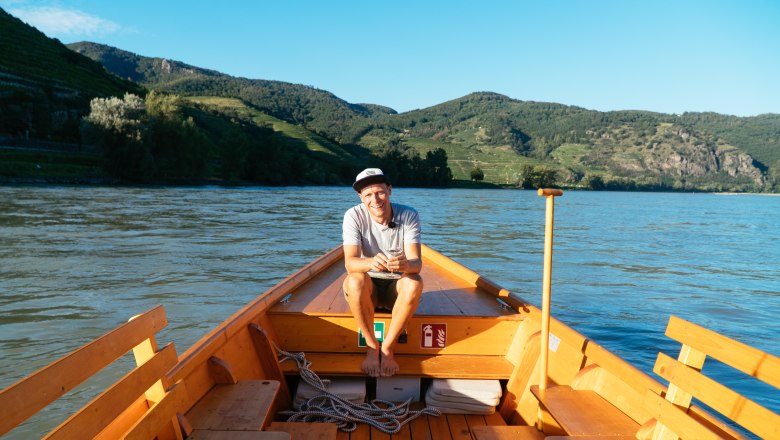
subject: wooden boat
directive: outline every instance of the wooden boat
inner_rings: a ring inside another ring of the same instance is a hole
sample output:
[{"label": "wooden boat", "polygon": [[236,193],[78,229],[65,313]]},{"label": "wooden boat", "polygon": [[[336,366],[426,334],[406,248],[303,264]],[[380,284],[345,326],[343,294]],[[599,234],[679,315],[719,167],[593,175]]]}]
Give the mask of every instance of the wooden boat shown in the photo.
[{"label": "wooden boat", "polygon": [[[279,362],[277,349],[305,353],[313,371],[324,376],[347,376],[365,379],[370,394],[380,379],[365,378],[359,368],[365,350],[358,346],[357,327],[340,290],[345,274],[342,249],[337,247],[263,293],[178,356],[172,343],[159,348],[154,335],[168,323],[162,306],[156,307],[0,392],[0,436],[132,349],[138,366],[48,434],[47,438],[212,439],[249,439],[330,438],[342,440],[427,439],[478,440],[520,438],[744,438],[742,428],[762,438],[780,438],[780,416],[701,374],[701,366],[710,356],[776,388],[780,386],[780,360],[776,357],[672,316],[666,334],[682,343],[678,360],[659,353],[654,371],[669,383],[662,384],[556,319],[548,320],[540,310],[478,274],[430,248],[423,245],[423,277],[426,286],[418,309],[407,328],[406,343],[398,344],[396,355],[402,378],[418,378],[423,388],[436,378],[485,379],[499,380],[503,395],[493,414],[460,414],[424,415],[405,424],[392,435],[363,423],[351,432],[338,431],[333,423],[286,422],[277,412],[289,408],[299,376],[295,362]],[[434,345],[424,338],[431,327],[445,332]],[[376,322],[389,323],[390,314],[377,313]],[[709,411],[691,403],[692,396],[711,407]]]}]

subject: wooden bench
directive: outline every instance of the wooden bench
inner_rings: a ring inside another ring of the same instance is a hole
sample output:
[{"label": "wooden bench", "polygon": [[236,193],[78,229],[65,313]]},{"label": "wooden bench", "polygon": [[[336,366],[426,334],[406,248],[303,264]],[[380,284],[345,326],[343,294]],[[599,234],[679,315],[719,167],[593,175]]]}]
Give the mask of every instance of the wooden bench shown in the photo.
[{"label": "wooden bench", "polygon": [[638,430],[640,425],[593,390],[576,390],[569,386],[553,386],[541,391],[538,386],[532,386],[531,391],[538,398],[540,403],[557,422],[562,429],[570,436],[594,436],[617,435],[633,436]]},{"label": "wooden bench", "polygon": [[186,415],[194,430],[231,431],[261,431],[269,424],[275,412],[274,401],[279,389],[279,382],[272,380],[245,380],[230,384],[219,384],[214,386]]},{"label": "wooden bench", "polygon": [[214,355],[208,358],[208,369],[213,385],[186,414],[186,426],[184,430],[188,437],[204,440],[230,438],[231,434],[242,440],[256,439],[277,440],[289,439],[289,434],[263,432],[273,419],[279,404],[286,408],[289,403],[289,396],[279,364],[267,333],[258,324],[249,324],[249,331],[254,345],[265,368],[274,379],[251,379],[239,380],[229,362]]},{"label": "wooden bench", "polygon": [[[689,427],[684,438],[740,438],[740,434],[702,408],[691,405],[690,393],[673,380],[668,391],[660,384],[648,378],[644,381],[643,374],[628,374],[624,370],[633,368],[596,344],[587,341],[582,352],[591,363],[582,369],[569,386],[553,386],[542,392],[534,385],[530,389],[539,402],[546,417],[554,419],[554,423],[545,423],[545,428],[552,435],[590,436],[597,435],[633,436],[637,438],[651,438],[655,431],[674,430],[658,421],[659,416],[678,427],[683,424]],[[755,372],[755,376],[776,387],[780,376],[777,358],[679,319],[672,316],[666,334],[684,343],[679,362],[660,354],[655,372],[666,378],[671,372],[680,370],[678,362],[700,370],[707,354],[746,372]],[[717,392],[713,400],[727,398],[744,403],[742,396],[728,394],[729,390]],[[706,404],[730,418],[734,415],[735,407],[720,408],[700,398]],[[752,403],[747,403],[743,417],[752,417]],[[714,389],[714,384],[697,382],[695,386]],[[655,434],[659,438],[672,438],[666,435]],[[685,408],[685,412],[679,411],[674,405]],[[668,396],[668,402],[659,396]],[[662,374],[661,369],[669,371]]]},{"label": "wooden bench", "polygon": [[[396,354],[395,359],[398,363],[400,368],[398,376],[469,379],[508,379],[512,371],[513,365],[504,356],[454,355],[427,355]],[[306,359],[312,363],[310,368],[319,375],[339,375],[356,376],[365,375],[360,368],[362,362],[365,358],[365,354],[319,353],[306,352]],[[285,374],[297,374],[298,370],[297,364],[293,361],[287,361],[281,364],[282,370]]]},{"label": "wooden bench", "polygon": [[[612,435],[635,436],[641,424],[647,417],[641,403],[641,397],[647,388],[655,384],[660,393],[662,386],[599,345],[587,339],[553,319],[551,323],[551,331],[559,335],[561,342],[557,349],[558,359],[569,359],[571,369],[583,365],[570,380],[570,385],[552,385],[543,391],[536,385],[529,386],[533,398],[537,401],[541,416],[540,425],[548,435],[572,435],[577,436]],[[536,333],[528,337],[521,365],[526,365],[523,382],[532,383],[532,373],[536,373],[540,367],[539,359],[541,337]]]},{"label": "wooden bench", "polygon": [[677,361],[659,352],[653,371],[670,382],[665,399],[652,392],[647,393],[647,406],[658,422],[653,433],[653,439],[678,438],[734,438],[739,436],[723,431],[723,427],[686,416],[693,396],[711,408],[761,438],[780,438],[780,418],[777,414],[704,375],[701,371],[707,356],[711,357],[775,388],[780,388],[780,358],[764,352],[679,318],[671,316],[665,334],[683,344]]},{"label": "wooden bench", "polygon": [[159,306],[134,318],[110,332],[56,361],[0,392],[0,435],[5,434],[133,349],[137,366],[109,388],[48,434],[48,439],[91,438],[113,438],[145,439],[155,437],[162,439],[182,439],[178,416],[188,397],[183,383],[169,384],[164,375],[177,361],[177,354],[172,343],[158,350],[154,335],[168,324],[164,308]]}]

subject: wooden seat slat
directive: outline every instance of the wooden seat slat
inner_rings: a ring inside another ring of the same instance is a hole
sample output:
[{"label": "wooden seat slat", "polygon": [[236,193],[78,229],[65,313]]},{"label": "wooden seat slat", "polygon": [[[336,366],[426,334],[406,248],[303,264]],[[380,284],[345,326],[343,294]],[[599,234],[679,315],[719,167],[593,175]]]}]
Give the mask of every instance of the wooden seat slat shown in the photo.
[{"label": "wooden seat slat", "polygon": [[506,426],[506,422],[499,412],[494,413],[489,415],[484,415],[485,424],[488,426]]},{"label": "wooden seat slat", "polygon": [[475,440],[541,440],[546,438],[544,434],[531,426],[477,426],[472,428]]},{"label": "wooden seat slat", "polygon": [[668,428],[681,438],[687,438],[703,440],[716,440],[722,438],[694,420],[681,409],[671,402],[656,394],[652,391],[648,390],[645,396],[645,406],[653,417],[661,424]]},{"label": "wooden seat slat", "polygon": [[639,428],[639,424],[592,390],[575,390],[568,386],[553,386],[541,391],[538,386],[532,386],[531,391],[563,429],[570,435],[634,435]]},{"label": "wooden seat slat", "polygon": [[[396,354],[414,355],[427,355],[431,354],[456,355],[504,356],[518,328],[519,321],[512,317],[493,319],[482,317],[450,317],[413,315],[409,320],[407,326],[407,343],[397,343],[395,350]],[[275,343],[285,351],[311,353],[349,353],[356,354],[365,353],[365,348],[358,346],[358,329],[357,320],[351,316],[336,317],[330,316],[286,315],[270,315],[270,322],[276,338]],[[433,323],[446,324],[446,343],[444,347],[432,349],[420,346],[424,336],[424,325]],[[374,322],[383,322],[387,330],[392,317],[388,314],[378,313],[374,316]]]},{"label": "wooden seat slat", "polygon": [[[512,372],[514,366],[502,356],[486,356],[454,355],[444,356],[402,355],[396,354],[395,359],[400,366],[399,376],[477,379],[508,379]],[[319,375],[365,375],[360,369],[361,362],[366,358],[363,354],[306,353],[306,359],[312,363],[310,368]],[[294,374],[298,373],[296,362],[288,361],[281,364],[283,372],[287,374]]]},{"label": "wooden seat slat", "polygon": [[[504,309],[487,290],[495,288],[488,280],[473,278],[476,274],[463,267],[461,276],[453,275],[452,267],[442,268],[436,264],[437,258],[443,257],[423,245],[423,267],[421,275],[424,281],[424,289],[416,315],[446,316],[473,316],[496,317],[516,314],[516,311]],[[344,264],[335,264],[326,268],[316,278],[309,280],[292,290],[289,302],[275,305],[270,310],[270,314],[300,313],[310,315],[328,315],[333,316],[352,315],[342,293],[342,283],[345,276]],[[504,298],[509,304],[515,304],[516,300],[509,298]]]},{"label": "wooden seat slat", "polygon": [[158,306],[119,327],[38,371],[0,392],[0,435],[9,431],[126,353],[141,342],[154,336],[155,333],[167,325],[167,320],[163,306]]},{"label": "wooden seat slat", "polygon": [[193,429],[215,430],[260,431],[265,427],[273,416],[275,398],[280,386],[279,381],[269,380],[246,380],[231,384],[220,384],[213,387],[186,415],[192,425]]},{"label": "wooden seat slat", "polygon": [[155,438],[162,429],[176,418],[176,413],[180,411],[185,405],[188,397],[184,383],[180,381],[173,385],[164,396],[161,401],[153,405],[146,414],[133,425],[123,438],[125,440],[144,440]]},{"label": "wooden seat slat", "polygon": [[350,440],[371,440],[371,431],[369,425],[365,424],[358,424],[356,429],[350,433]]},{"label": "wooden seat slat", "polygon": [[677,317],[671,316],[666,331],[667,336],[704,353],[749,375],[757,378],[780,389],[780,358],[767,353]]},{"label": "wooden seat slat", "polygon": [[289,433],[277,431],[249,431],[209,430],[194,430],[187,438],[187,440],[292,440]]},{"label": "wooden seat slat", "polygon": [[694,397],[742,427],[764,438],[780,438],[780,416],[701,373],[706,358],[710,356],[757,379],[777,387],[780,383],[780,361],[777,357],[677,317],[671,315],[665,335],[682,343],[679,358],[675,360],[659,352],[653,371],[669,381],[669,386],[664,400],[651,392],[646,399],[645,406],[651,409],[658,422],[653,431],[653,439],[669,438],[670,435],[703,438],[743,438],[740,434],[713,418],[687,417],[694,408],[689,404]]},{"label": "wooden seat slat", "polygon": [[337,426],[333,423],[314,423],[292,422],[273,422],[267,429],[268,432],[284,432],[289,434],[291,438],[298,440],[336,440],[337,432]]},{"label": "wooden seat slat", "polygon": [[472,440],[469,426],[464,415],[460,414],[443,414],[439,417],[446,417],[447,422],[453,440]]},{"label": "wooden seat slat", "polygon": [[[422,416],[413,420],[409,423],[409,427],[410,433],[412,440],[433,440],[431,433],[430,427],[427,420],[427,416]],[[359,440],[357,439],[350,439],[353,440]]]},{"label": "wooden seat slat", "polygon": [[569,436],[561,436],[556,435],[552,436],[543,437],[547,440],[636,440],[638,436],[634,435],[603,435]]},{"label": "wooden seat slat", "polygon": [[163,376],[177,361],[177,356],[174,345],[170,343],[157,353],[148,361],[133,370],[51,432],[45,439],[49,440],[80,438],[92,438],[113,421],[125,409],[131,406],[139,397],[139,390],[145,390],[149,388]]},{"label": "wooden seat slat", "polygon": [[662,353],[659,353],[653,371],[660,376],[691,394],[713,409],[728,417],[737,423],[763,438],[780,438],[780,416],[712,379],[692,369]]}]

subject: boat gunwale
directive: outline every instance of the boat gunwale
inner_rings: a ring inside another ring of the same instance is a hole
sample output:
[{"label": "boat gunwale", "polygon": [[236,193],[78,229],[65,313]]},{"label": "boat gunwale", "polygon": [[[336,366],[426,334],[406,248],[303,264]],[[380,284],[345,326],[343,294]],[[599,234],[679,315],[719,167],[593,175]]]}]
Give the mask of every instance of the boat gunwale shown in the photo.
[{"label": "boat gunwale", "polygon": [[258,317],[292,290],[298,287],[316,276],[325,269],[336,263],[343,255],[343,248],[338,246],[287,277],[252,300],[198,340],[183,353],[179,357],[178,364],[165,375],[170,379],[187,376],[190,371],[207,359],[200,359],[204,356],[209,356],[219,347],[225,344],[232,336],[241,331],[251,323],[256,321]]},{"label": "boat gunwale", "polygon": [[[243,330],[249,324],[257,321],[262,314],[267,312],[287,294],[311,280],[343,258],[343,247],[340,244],[306,265],[256,297],[190,346],[179,357],[179,361],[166,375],[167,379],[174,380],[183,378],[205,361],[220,347],[227,343],[230,338]],[[507,303],[515,311],[520,315],[510,315],[504,320],[523,320],[525,314],[536,308],[523,300],[511,295],[509,291],[449,257],[442,254],[422,243],[422,258],[426,264],[431,264]],[[485,317],[490,320],[498,317]]]},{"label": "boat gunwale", "polygon": [[[250,324],[256,323],[267,324],[267,312],[286,295],[338,264],[343,258],[343,248],[338,246],[317,258],[256,297],[199,339],[178,358],[176,363],[165,375],[165,379],[171,383],[184,378],[203,366],[214,353],[227,344],[236,336],[247,331]],[[579,372],[587,371],[589,366],[600,367],[614,375],[617,379],[641,395],[649,392],[662,396],[669,389],[660,382],[634,366],[627,360],[617,355],[558,319],[551,317],[550,328],[563,342],[581,353],[582,361]],[[541,318],[542,310],[523,301],[518,297],[511,297],[509,292],[455,261],[423,245],[423,258],[430,263],[490,295],[507,299],[506,303],[522,305],[513,315],[495,316],[448,316],[448,319],[483,319],[509,321],[520,321],[527,320],[532,329]],[[687,412],[696,419],[710,423],[737,439],[740,435],[729,428],[722,419],[698,405],[691,404]],[[502,356],[515,366],[515,370],[521,366],[516,358],[517,353]],[[620,374],[613,374],[614,368],[619,368]],[[415,315],[415,317],[425,318],[431,315]],[[520,339],[515,338],[514,347]],[[378,315],[389,317],[389,313]],[[163,308],[158,306],[150,311]],[[303,313],[312,316],[320,315]]]},{"label": "boat gunwale", "polygon": [[[337,246],[281,281],[255,298],[197,341],[180,356],[176,365],[166,374],[166,378],[173,381],[184,378],[208,361],[215,351],[229,342],[232,337],[242,331],[251,323],[255,323],[287,294],[311,280],[343,258],[343,247]],[[554,317],[551,317],[551,330],[558,334],[560,338],[570,344],[581,343],[579,350],[590,363],[600,366],[620,364],[622,368],[630,370],[621,376],[623,381],[636,390],[645,390],[650,389],[660,394],[665,391],[666,387],[646,373],[638,369],[629,362]],[[518,297],[512,296],[510,292],[454,260],[423,244],[423,258],[427,264],[433,264],[475,287],[480,288],[489,294],[506,302],[518,314],[501,317],[480,317],[485,319],[526,320],[541,320],[541,310]],[[712,414],[697,405],[691,405],[689,411],[704,419],[712,419]],[[471,319],[480,318],[463,316]]]}]

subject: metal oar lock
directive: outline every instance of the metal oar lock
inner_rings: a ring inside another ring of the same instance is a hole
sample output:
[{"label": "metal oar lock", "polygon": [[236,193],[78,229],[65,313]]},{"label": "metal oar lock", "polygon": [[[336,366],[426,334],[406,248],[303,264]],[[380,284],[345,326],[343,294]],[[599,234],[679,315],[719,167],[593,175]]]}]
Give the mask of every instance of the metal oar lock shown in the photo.
[{"label": "metal oar lock", "polygon": [[541,361],[539,389],[541,391],[547,389],[548,375],[548,364],[550,311],[551,293],[552,259],[553,235],[554,213],[554,198],[563,195],[563,191],[559,189],[545,189],[541,188],[537,190],[537,195],[546,197],[545,235],[544,250],[543,283],[541,337]]}]

